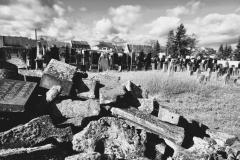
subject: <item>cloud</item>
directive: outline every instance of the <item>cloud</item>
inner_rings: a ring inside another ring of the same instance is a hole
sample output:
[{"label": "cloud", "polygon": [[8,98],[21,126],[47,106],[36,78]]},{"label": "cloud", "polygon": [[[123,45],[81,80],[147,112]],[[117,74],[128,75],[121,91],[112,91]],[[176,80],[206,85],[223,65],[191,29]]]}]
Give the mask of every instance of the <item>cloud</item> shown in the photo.
[{"label": "cloud", "polygon": [[176,27],[180,25],[180,19],[176,17],[169,17],[165,16],[167,17],[160,17],[150,23],[145,26],[149,28],[150,28],[149,34],[152,35],[159,36],[157,37],[165,36],[167,35],[169,31],[178,28]]},{"label": "cloud", "polygon": [[137,21],[140,16],[141,7],[137,5],[138,6],[128,5],[123,5],[116,8],[111,7],[109,10],[109,13],[112,17],[112,21],[117,28],[123,32],[127,33],[128,32],[129,32],[132,27],[133,26],[136,21],[137,23]]},{"label": "cloud", "polygon": [[190,24],[187,25],[187,29],[188,28],[190,32],[195,33],[198,35],[199,39],[199,44],[202,45],[214,45],[222,43],[227,43],[231,44],[232,43],[236,43],[238,38],[240,34],[239,25],[240,27],[240,15],[234,13],[228,14],[224,14],[212,13],[214,14],[209,14],[204,17],[195,19],[194,23]]},{"label": "cloud", "polygon": [[117,34],[118,32],[117,30],[113,25],[111,21],[111,20],[104,18],[102,19],[98,21],[97,20],[96,27],[95,29],[97,29],[95,30],[102,34],[106,35],[113,34]]},{"label": "cloud", "polygon": [[15,1],[9,1],[13,3],[6,4],[8,5],[1,4],[0,7],[0,17],[1,33],[4,34],[13,35],[13,34],[17,35],[21,34],[23,36],[27,36],[31,34],[35,28],[36,28],[40,30],[48,26],[48,24],[51,24],[53,18],[55,17],[59,17],[63,15],[65,11],[59,4],[56,4],[50,3],[54,1],[46,0],[48,1],[38,0],[17,0]]},{"label": "cloud", "polygon": [[85,7],[81,7],[78,9],[82,12],[86,12],[87,10],[87,8]]},{"label": "cloud", "polygon": [[73,12],[74,10],[75,9],[70,6],[68,6],[67,9],[68,12]]},{"label": "cloud", "polygon": [[238,7],[235,11],[236,13],[240,13],[240,7]]},{"label": "cloud", "polygon": [[201,4],[201,2],[199,1],[192,1],[188,2],[185,6],[178,6],[172,9],[168,9],[166,12],[168,16],[179,17],[183,15],[193,14],[197,12],[196,11],[200,8]]}]

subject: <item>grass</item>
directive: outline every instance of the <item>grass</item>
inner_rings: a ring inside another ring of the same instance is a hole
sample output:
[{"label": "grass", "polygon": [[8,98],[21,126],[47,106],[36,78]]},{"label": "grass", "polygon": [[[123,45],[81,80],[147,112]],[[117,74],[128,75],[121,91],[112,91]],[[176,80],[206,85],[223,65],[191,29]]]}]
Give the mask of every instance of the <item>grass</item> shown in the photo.
[{"label": "grass", "polygon": [[137,71],[135,72],[123,72],[119,73],[115,72],[110,72],[110,73],[121,77],[122,82],[130,80],[137,84],[140,84],[143,89],[148,91],[150,96],[157,98],[162,105],[167,106],[185,117],[195,119],[207,125],[208,127],[218,129],[222,131],[234,134],[240,137],[240,106],[239,108],[240,100],[240,87],[233,85],[233,83],[225,85],[223,82],[223,80],[217,81],[214,74],[210,82],[204,84],[200,84],[196,79],[196,75],[190,76],[188,72],[180,73],[175,73],[170,76],[166,73],[159,71]]},{"label": "grass", "polygon": [[193,93],[199,95],[206,96],[204,97],[209,96],[212,92],[221,88],[224,88],[225,86],[219,82],[215,81],[212,81],[206,84],[201,84],[197,81],[196,76],[190,76],[189,73],[185,72],[177,72],[170,76],[166,73],[158,71],[148,71],[146,72],[140,71],[138,72],[124,72],[120,73],[120,74],[122,81],[130,80],[142,86],[142,88],[147,90],[151,96],[154,96],[160,94],[163,96],[169,97],[173,97],[180,94],[189,93]]}]

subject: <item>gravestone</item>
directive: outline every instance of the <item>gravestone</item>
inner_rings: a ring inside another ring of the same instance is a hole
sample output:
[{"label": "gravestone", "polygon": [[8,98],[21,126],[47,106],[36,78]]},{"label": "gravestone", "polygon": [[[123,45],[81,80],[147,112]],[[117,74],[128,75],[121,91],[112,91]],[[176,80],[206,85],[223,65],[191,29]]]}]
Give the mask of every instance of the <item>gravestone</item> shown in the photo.
[{"label": "gravestone", "polygon": [[48,89],[52,88],[54,86],[60,86],[62,87],[62,91],[61,94],[64,95],[69,95],[72,88],[73,82],[72,80],[75,72],[76,72],[76,67],[54,59],[52,59],[49,63],[47,67],[45,69],[43,73],[43,75],[41,79],[40,86],[41,87]]},{"label": "gravestone", "polygon": [[15,80],[5,79],[1,79],[0,82],[0,112],[23,112],[25,111],[25,107],[36,86],[38,84],[31,82],[27,82]]}]

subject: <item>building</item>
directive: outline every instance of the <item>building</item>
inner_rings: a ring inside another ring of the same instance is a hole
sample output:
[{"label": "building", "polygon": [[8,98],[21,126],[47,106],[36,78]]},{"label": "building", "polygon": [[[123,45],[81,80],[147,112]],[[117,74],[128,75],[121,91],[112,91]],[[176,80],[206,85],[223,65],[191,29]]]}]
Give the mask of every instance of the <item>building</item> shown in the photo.
[{"label": "building", "polygon": [[89,42],[83,41],[73,41],[72,39],[71,44],[72,48],[82,50],[90,50],[91,48],[89,44],[87,43]]},{"label": "building", "polygon": [[110,42],[108,42],[100,41],[97,45],[93,46],[93,50],[96,50],[106,52],[111,52],[115,51],[115,46]]}]

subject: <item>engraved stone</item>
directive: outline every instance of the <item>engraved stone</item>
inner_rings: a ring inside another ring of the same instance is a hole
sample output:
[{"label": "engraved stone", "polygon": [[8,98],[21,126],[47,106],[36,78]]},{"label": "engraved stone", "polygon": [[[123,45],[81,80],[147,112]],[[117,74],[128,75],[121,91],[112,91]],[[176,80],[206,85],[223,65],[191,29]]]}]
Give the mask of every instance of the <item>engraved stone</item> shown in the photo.
[{"label": "engraved stone", "polygon": [[0,111],[3,112],[23,112],[25,111],[25,107],[36,86],[37,84],[33,82],[27,82],[15,80],[6,79],[2,79],[1,81],[0,79]]},{"label": "engraved stone", "polygon": [[41,87],[49,89],[55,85],[59,85],[62,87],[62,91],[61,94],[64,95],[69,95],[73,84],[72,79],[76,71],[76,67],[65,63],[63,62],[58,61],[54,59],[52,59],[44,71],[40,84],[40,88]]}]

